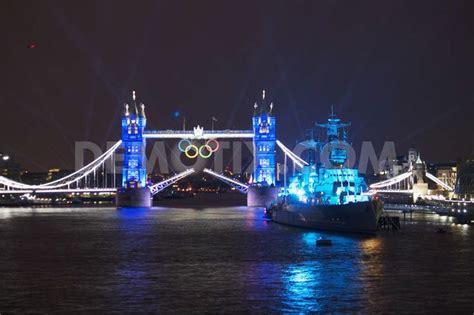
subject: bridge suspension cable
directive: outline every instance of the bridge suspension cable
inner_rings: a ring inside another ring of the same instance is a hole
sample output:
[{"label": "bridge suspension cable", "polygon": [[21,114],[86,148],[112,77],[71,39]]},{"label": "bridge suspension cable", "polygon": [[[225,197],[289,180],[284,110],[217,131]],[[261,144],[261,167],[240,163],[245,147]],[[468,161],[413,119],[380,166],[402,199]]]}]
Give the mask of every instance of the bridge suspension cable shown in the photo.
[{"label": "bridge suspension cable", "polygon": [[232,187],[236,188],[238,190],[242,193],[246,194],[248,192],[249,186],[242,183],[238,181],[233,179],[217,173],[209,169],[205,168],[204,168],[203,172],[207,173],[219,179]]},{"label": "bridge suspension cable", "polygon": [[406,179],[407,179],[412,176],[412,172],[411,171],[407,171],[409,172],[404,173],[389,179],[370,185],[370,188],[375,189],[388,187],[396,184],[401,182]]},{"label": "bridge suspension cable", "polygon": [[[393,186],[398,184],[407,179],[413,180],[413,174],[411,170],[410,171],[386,180],[370,185],[370,188],[376,190],[380,192],[394,192],[398,191],[403,192],[411,191],[410,189],[400,190],[400,186],[398,189],[387,189],[387,187]],[[454,189],[433,175],[428,172],[425,172],[426,177],[434,182],[440,186],[444,189],[449,191],[453,191]]]},{"label": "bridge suspension cable", "polygon": [[434,182],[439,185],[444,189],[449,191],[453,191],[454,189],[436,177],[430,173],[428,172],[426,172],[426,177],[428,178]]},{"label": "bridge suspension cable", "polygon": [[298,156],[294,153],[281,142],[278,140],[276,140],[276,143],[285,154],[297,165],[302,168],[304,165],[308,165],[310,164]]},{"label": "bridge suspension cable", "polygon": [[104,153],[96,159],[85,166],[74,172],[68,175],[48,183],[36,185],[30,185],[22,183],[0,176],[0,184],[8,188],[18,189],[39,190],[51,190],[70,186],[72,184],[78,185],[80,181],[88,176],[89,174],[94,173],[94,185],[97,185],[96,171],[101,167],[105,168],[104,162],[109,158],[111,158],[114,154],[116,149],[120,147],[122,140],[118,141],[110,148]]}]

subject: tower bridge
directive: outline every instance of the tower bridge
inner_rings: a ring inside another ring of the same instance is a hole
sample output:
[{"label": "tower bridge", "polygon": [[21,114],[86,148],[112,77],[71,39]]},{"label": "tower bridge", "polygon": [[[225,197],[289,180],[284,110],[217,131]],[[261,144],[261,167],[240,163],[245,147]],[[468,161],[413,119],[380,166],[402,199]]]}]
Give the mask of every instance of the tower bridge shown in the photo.
[{"label": "tower bridge", "polygon": [[[219,149],[216,139],[252,139],[254,164],[253,175],[253,185],[247,185],[214,172],[208,169],[204,171],[235,187],[240,191],[247,194],[247,202],[249,206],[265,206],[269,201],[274,200],[280,188],[276,187],[276,151],[277,147],[283,150],[286,164],[287,157],[300,167],[307,163],[292,152],[276,139],[276,118],[273,112],[273,104],[265,99],[265,91],[263,91],[260,105],[255,102],[251,130],[206,130],[199,125],[190,130],[146,130],[147,120],[144,103],[137,103],[135,91],[132,95],[132,105],[125,104],[125,109],[121,121],[121,139],[104,153],[93,161],[72,173],[57,180],[38,185],[29,185],[0,176],[0,191],[12,194],[42,194],[90,192],[116,192],[117,206],[150,206],[154,195],[181,179],[194,173],[194,169],[189,169],[161,182],[152,184],[147,183],[146,155],[145,155],[147,139],[179,139],[189,141],[189,145],[181,151],[193,157],[205,151],[207,155]],[[118,149],[122,149],[124,154],[120,184],[118,188],[115,169],[116,155]],[[192,140],[207,140],[206,144],[199,148],[191,143]],[[109,164],[113,166],[112,178],[108,178],[105,165]],[[213,149],[210,144],[213,139],[216,144]]]},{"label": "tower bridge", "polygon": [[432,174],[427,171],[425,163],[421,159],[419,153],[415,161],[411,164],[406,172],[391,178],[370,185],[371,192],[383,193],[406,194],[412,195],[413,201],[414,203],[420,198],[425,198],[428,194],[428,183],[425,179],[429,180],[435,183],[444,190],[450,192],[454,191],[454,188],[445,183]]},{"label": "tower bridge", "polygon": [[[132,105],[125,104],[125,109],[121,121],[121,139],[99,157],[71,174],[50,182],[38,185],[29,185],[0,176],[0,192],[12,194],[99,193],[116,193],[117,206],[150,206],[154,195],[176,182],[194,173],[195,169],[189,169],[160,182],[151,184],[147,182],[148,176],[145,152],[148,139],[180,139],[178,147],[186,156],[194,158],[200,155],[205,158],[220,148],[217,139],[252,139],[254,165],[252,177],[254,182],[249,185],[224,176],[209,169],[204,169],[205,173],[212,175],[247,195],[247,205],[252,206],[264,206],[276,198],[279,189],[276,185],[276,149],[281,149],[284,155],[285,165],[285,183],[287,158],[300,168],[309,164],[295,154],[276,138],[276,117],[273,112],[273,104],[265,99],[265,90],[259,105],[255,102],[251,130],[206,130],[199,125],[190,130],[146,130],[147,120],[144,103],[137,104],[135,92],[132,93]],[[410,167],[408,171],[392,178],[370,185],[371,192],[409,194],[413,196],[414,201],[428,194],[428,185],[425,179],[433,181],[445,190],[453,192],[453,188],[426,171],[425,165],[419,157]],[[115,174],[116,154],[118,149],[123,149],[124,156],[121,174]],[[199,147],[191,142],[197,140],[205,140],[205,144]],[[107,174],[106,165],[112,165],[112,174]],[[182,143],[187,143],[186,147],[182,148]]]}]

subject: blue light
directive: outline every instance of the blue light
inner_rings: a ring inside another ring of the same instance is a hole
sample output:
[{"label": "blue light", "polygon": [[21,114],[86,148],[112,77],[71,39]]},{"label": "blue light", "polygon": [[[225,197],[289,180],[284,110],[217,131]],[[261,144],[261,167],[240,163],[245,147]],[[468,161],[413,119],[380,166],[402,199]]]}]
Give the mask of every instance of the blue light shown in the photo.
[{"label": "blue light", "polygon": [[176,111],[173,113],[173,117],[175,118],[179,118],[181,116],[181,112],[180,111]]},{"label": "blue light", "polygon": [[276,165],[275,161],[276,141],[276,118],[271,112],[271,106],[270,108],[270,112],[263,111],[259,114],[255,113],[252,122],[253,122],[254,140],[254,172],[253,177],[255,182],[268,186],[276,184]]},{"label": "blue light", "polygon": [[318,205],[341,205],[350,203],[365,202],[369,201],[370,197],[362,192],[367,191],[367,186],[363,177],[359,175],[358,170],[344,167],[347,159],[347,153],[346,148],[350,146],[347,140],[347,134],[345,130],[339,131],[351,125],[347,123],[343,123],[332,114],[327,123],[316,125],[327,129],[327,141],[319,141],[322,152],[327,148],[329,153],[329,157],[326,162],[322,157],[320,165],[312,164],[303,166],[301,172],[290,178],[288,186],[286,190],[290,202]]},{"label": "blue light", "polygon": [[147,176],[146,167],[146,158],[145,154],[146,144],[146,139],[142,136],[147,122],[143,105],[140,113],[135,106],[135,111],[129,111],[129,108],[127,104],[126,110],[122,118],[122,139],[124,150],[124,155],[122,177],[122,187],[146,187]]},{"label": "blue light", "polygon": [[288,266],[285,271],[283,276],[283,280],[285,292],[284,297],[285,311],[294,312],[316,312],[321,311],[322,305],[320,301],[323,295],[323,286],[321,285],[320,274],[321,267],[318,261],[312,262],[305,262],[301,264],[293,264]]}]

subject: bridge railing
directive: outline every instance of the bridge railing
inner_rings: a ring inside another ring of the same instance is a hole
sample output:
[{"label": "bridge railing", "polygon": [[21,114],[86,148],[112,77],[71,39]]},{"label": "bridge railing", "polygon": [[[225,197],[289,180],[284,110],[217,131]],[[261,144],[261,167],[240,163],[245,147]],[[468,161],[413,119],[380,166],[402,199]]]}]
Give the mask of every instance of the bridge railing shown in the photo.
[{"label": "bridge railing", "polygon": [[242,183],[238,181],[233,179],[217,173],[209,169],[206,168],[202,171],[213,176],[219,179],[225,183],[245,194],[248,192],[249,186]]},{"label": "bridge railing", "polygon": [[195,172],[196,171],[192,168],[175,175],[175,176],[155,184],[149,187],[152,196],[156,194],[185,177]]}]

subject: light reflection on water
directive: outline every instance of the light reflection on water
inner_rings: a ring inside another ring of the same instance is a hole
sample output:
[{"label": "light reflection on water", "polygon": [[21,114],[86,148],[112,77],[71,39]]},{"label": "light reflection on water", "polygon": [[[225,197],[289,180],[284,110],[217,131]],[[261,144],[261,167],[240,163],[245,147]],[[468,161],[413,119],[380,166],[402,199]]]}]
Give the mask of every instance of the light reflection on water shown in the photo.
[{"label": "light reflection on water", "polygon": [[287,267],[283,275],[285,292],[283,297],[284,299],[285,307],[284,311],[308,311],[312,312],[321,310],[320,306],[321,300],[324,295],[323,291],[324,287],[321,283],[320,264],[317,260],[313,262],[306,262],[299,264],[292,264]]},{"label": "light reflection on water", "polygon": [[[433,216],[418,216],[415,221],[402,222],[402,231],[381,233],[375,237],[314,231],[283,226],[263,220],[261,209],[248,209],[244,207],[179,209],[162,207],[149,209],[94,209],[80,208],[0,209],[0,272],[2,276],[0,288],[0,311],[63,312],[80,310],[90,312],[114,311],[121,312],[257,312],[357,312],[368,313],[389,312],[404,313],[471,310],[474,295],[467,289],[474,286],[471,275],[474,256],[472,225],[451,225],[450,220]],[[333,246],[317,247],[316,240],[320,237],[332,239]],[[445,234],[434,233],[437,226],[442,226],[449,231]],[[442,302],[456,299],[456,304]]]}]

